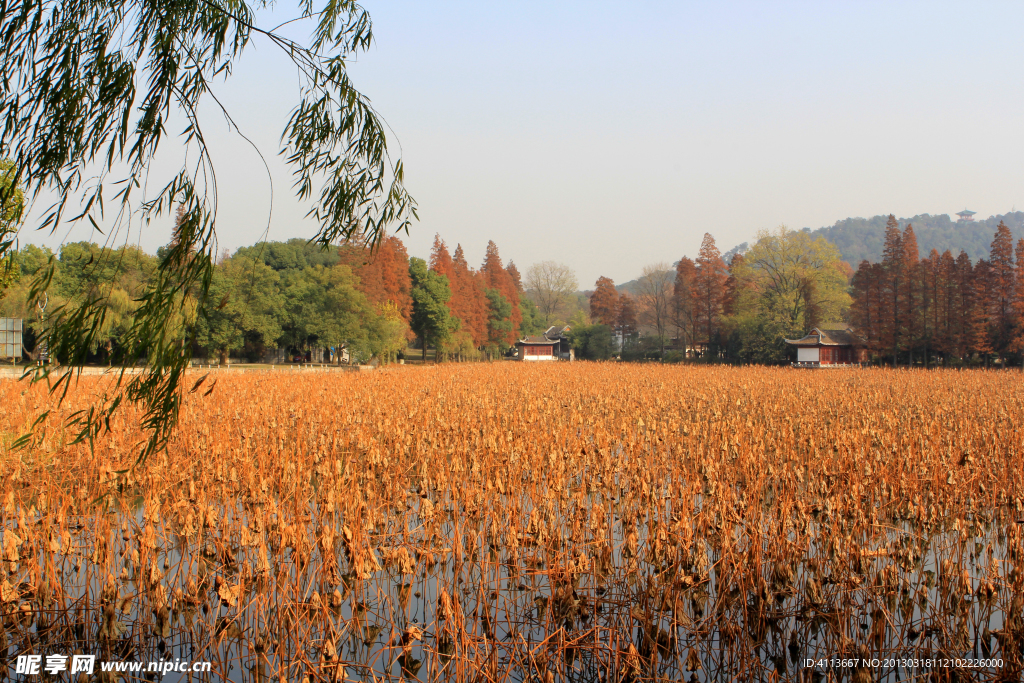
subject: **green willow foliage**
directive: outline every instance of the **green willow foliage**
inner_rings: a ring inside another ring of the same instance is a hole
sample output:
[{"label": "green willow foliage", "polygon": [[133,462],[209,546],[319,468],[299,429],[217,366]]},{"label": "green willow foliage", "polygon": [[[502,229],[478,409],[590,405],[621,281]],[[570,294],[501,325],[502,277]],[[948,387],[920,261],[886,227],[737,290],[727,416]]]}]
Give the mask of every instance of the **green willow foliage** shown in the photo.
[{"label": "green willow foliage", "polygon": [[[77,439],[91,442],[123,400],[140,402],[146,410],[144,424],[152,436],[137,456],[142,459],[164,446],[176,421],[198,317],[218,303],[208,301],[215,253],[216,175],[197,112],[214,79],[227,76],[256,33],[275,43],[297,66],[302,86],[300,99],[284,129],[281,151],[293,169],[297,196],[312,203],[309,213],[321,226],[312,240],[324,246],[354,237],[373,245],[391,224],[406,230],[417,209],[404,187],[401,161],[389,158],[382,122],[347,77],[346,61],[372,44],[371,19],[354,1],[330,0],[321,9],[303,0],[300,17],[316,24],[308,47],[254,26],[254,12],[270,4],[265,0],[131,0],[123,3],[100,0],[0,0],[0,117],[0,156],[13,160],[14,181],[7,188],[23,187],[28,205],[41,196],[57,196],[35,228],[53,231],[68,223],[87,221],[95,228],[109,219],[114,237],[134,217],[146,222],[175,209],[178,213],[173,243],[140,301],[131,326],[121,339],[117,384],[93,408],[74,417]],[[47,311],[50,355],[73,368],[84,359],[103,326],[109,289],[89,298],[83,305]],[[181,137],[191,160],[152,198],[143,197],[147,171],[174,115],[189,122]],[[30,296],[42,298],[54,274],[54,263],[39,271]],[[74,371],[63,369],[52,387],[63,399]],[[12,249],[13,240],[0,240],[0,259]],[[33,381],[48,379],[51,367],[34,371]],[[128,373],[140,361],[145,361],[140,374]]]}]

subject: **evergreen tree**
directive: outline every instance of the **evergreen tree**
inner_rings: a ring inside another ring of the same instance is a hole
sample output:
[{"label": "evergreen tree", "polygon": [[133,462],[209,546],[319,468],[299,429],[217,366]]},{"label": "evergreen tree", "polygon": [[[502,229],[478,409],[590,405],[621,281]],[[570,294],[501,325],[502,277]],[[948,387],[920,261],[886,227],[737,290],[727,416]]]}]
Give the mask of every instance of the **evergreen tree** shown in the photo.
[{"label": "evergreen tree", "polygon": [[[515,344],[516,338],[516,333],[522,322],[522,312],[519,305],[520,301],[519,291],[512,277],[502,264],[496,244],[492,241],[488,241],[485,259],[480,271],[485,286],[483,290],[494,289],[510,305],[509,320],[510,325],[500,327],[504,332],[501,342],[507,345]],[[495,329],[493,324],[489,323],[488,327],[490,331],[488,339],[492,339]],[[493,316],[494,310],[492,305],[491,312]],[[490,295],[487,301],[491,301]]]},{"label": "evergreen tree", "polygon": [[450,314],[447,304],[451,297],[451,292],[448,280],[445,276],[428,270],[426,261],[415,257],[410,260],[410,274],[413,287],[412,291],[413,311],[411,328],[422,341],[422,360],[426,360],[427,345],[433,343],[436,349],[443,343],[447,341],[453,330],[457,329],[458,323]]}]

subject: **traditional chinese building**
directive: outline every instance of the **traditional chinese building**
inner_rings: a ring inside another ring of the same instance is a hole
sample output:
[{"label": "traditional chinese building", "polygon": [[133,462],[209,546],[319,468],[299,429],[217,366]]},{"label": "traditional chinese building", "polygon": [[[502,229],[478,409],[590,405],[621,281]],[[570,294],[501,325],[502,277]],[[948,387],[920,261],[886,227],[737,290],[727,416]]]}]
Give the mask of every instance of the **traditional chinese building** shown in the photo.
[{"label": "traditional chinese building", "polygon": [[573,360],[574,355],[569,345],[568,332],[571,330],[569,326],[552,326],[540,336],[529,336],[519,340],[516,344],[518,353],[516,359],[522,361]]},{"label": "traditional chinese building", "polygon": [[973,216],[976,212],[965,209],[965,210],[957,213],[958,218],[958,222],[970,222],[974,221]]},{"label": "traditional chinese building", "polygon": [[856,365],[867,361],[867,354],[863,344],[864,340],[850,328],[840,329],[831,329],[813,328],[807,335],[800,339],[792,340],[786,339],[786,343],[797,348],[797,359],[793,366],[798,367],[830,367]]}]

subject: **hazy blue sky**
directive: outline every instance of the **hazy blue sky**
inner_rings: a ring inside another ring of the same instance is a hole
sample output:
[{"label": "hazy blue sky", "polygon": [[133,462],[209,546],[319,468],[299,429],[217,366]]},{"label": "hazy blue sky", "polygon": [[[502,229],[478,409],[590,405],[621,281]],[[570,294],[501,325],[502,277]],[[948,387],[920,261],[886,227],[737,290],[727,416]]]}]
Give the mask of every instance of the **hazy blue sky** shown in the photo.
[{"label": "hazy blue sky", "polygon": [[[370,2],[377,44],[350,69],[355,82],[390,124],[406,166],[407,186],[419,203],[421,219],[405,240],[411,254],[426,257],[435,233],[465,249],[472,266],[480,264],[488,238],[523,271],[534,262],[551,259],[573,266],[584,289],[602,274],[622,282],[638,276],[644,265],[696,255],[704,232],[712,232],[723,252],[763,228],[823,226],[850,216],[955,212],[967,207],[984,216],[1024,206],[1022,61],[1016,29],[1024,24],[1024,3],[722,2]],[[253,51],[216,91],[240,126],[270,160],[275,190],[269,238],[311,237],[315,228],[291,194],[289,174],[276,154],[283,124],[298,95],[295,68],[266,41],[257,40]],[[257,155],[207,106],[207,135],[214,140],[220,193],[219,244],[232,250],[255,241],[266,227],[271,187]],[[150,252],[169,237],[169,222],[132,234]],[[295,15],[288,1],[260,18],[266,28]]]}]

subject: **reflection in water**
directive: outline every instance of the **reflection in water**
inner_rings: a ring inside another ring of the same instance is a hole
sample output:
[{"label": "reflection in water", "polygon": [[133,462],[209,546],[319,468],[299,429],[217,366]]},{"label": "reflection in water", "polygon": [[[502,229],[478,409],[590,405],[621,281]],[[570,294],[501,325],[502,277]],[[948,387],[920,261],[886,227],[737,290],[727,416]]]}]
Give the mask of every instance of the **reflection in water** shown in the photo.
[{"label": "reflection in water", "polygon": [[[584,472],[562,502],[555,498],[529,511],[526,531],[499,525],[495,512],[465,509],[431,495],[429,484],[410,489],[401,510],[382,510],[378,522],[357,532],[314,504],[299,514],[303,527],[260,504],[191,510],[183,528],[144,508],[84,518],[47,544],[16,544],[17,529],[6,530],[4,544],[9,577],[3,585],[8,664],[19,654],[96,654],[101,661],[211,661],[211,672],[194,680],[327,680],[401,678],[470,680],[482,675],[523,680],[549,671],[568,680],[651,679],[713,680],[767,676],[773,671],[795,681],[811,660],[856,657],[890,659],[973,658],[1005,662],[971,671],[973,679],[993,677],[1005,668],[1008,647],[1020,648],[1021,595],[1006,572],[1010,552],[1005,519],[974,516],[961,528],[949,520],[876,522],[867,534],[819,509],[803,519],[763,515],[759,524],[791,526],[783,546],[751,545],[758,532],[742,519],[713,521],[702,538],[672,526],[671,499],[660,499],[647,517],[621,514],[641,502],[627,490],[612,499],[587,486]],[[548,520],[577,518],[581,506],[600,511],[601,526],[574,542],[572,525],[553,535]],[[906,679],[929,667],[880,665],[871,672],[888,680]],[[707,504],[699,494],[690,509],[700,520]],[[671,535],[681,531],[690,543],[670,544]],[[767,511],[781,508],[771,495],[762,502]],[[491,501],[497,511],[509,503],[507,494]]]}]

